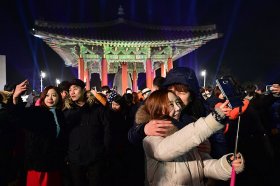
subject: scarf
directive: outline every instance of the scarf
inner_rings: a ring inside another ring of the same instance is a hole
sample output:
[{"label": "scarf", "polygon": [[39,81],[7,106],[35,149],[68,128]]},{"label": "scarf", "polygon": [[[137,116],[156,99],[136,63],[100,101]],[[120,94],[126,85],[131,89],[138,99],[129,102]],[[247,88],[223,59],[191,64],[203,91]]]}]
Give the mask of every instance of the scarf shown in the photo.
[{"label": "scarf", "polygon": [[60,130],[60,126],[58,122],[56,113],[55,108],[56,107],[50,107],[50,109],[49,110],[53,113],[56,125],[56,137],[58,137]]}]

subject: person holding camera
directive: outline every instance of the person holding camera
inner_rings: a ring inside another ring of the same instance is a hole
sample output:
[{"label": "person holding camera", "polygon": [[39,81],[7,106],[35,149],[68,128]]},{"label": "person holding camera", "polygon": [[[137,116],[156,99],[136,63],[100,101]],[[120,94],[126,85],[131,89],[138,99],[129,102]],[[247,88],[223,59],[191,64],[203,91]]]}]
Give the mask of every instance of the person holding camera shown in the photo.
[{"label": "person holding camera", "polygon": [[[244,161],[241,154],[237,154],[235,161],[232,154],[228,154],[217,160],[212,159],[209,154],[200,152],[196,147],[216,131],[222,128],[225,119],[230,109],[225,107],[228,103],[228,100],[205,118],[200,118],[195,122],[187,125],[181,129],[178,129],[174,124],[166,137],[156,136],[149,136],[145,137],[143,144],[147,160],[147,177],[150,185],[204,185],[204,177],[208,177],[225,180],[230,178],[232,167],[233,165],[237,173],[242,172],[244,165]],[[146,123],[154,119],[163,119],[171,121],[173,123],[178,123],[180,117],[182,106],[181,100],[171,91],[167,90],[157,90],[148,97],[144,105],[139,108],[136,115],[136,124]]]}]

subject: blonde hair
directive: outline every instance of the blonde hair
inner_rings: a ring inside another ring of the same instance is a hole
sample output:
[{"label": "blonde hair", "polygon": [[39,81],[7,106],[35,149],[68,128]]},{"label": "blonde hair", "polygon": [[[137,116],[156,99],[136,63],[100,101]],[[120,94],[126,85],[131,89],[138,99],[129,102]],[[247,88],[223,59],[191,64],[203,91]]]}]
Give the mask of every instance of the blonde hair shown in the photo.
[{"label": "blonde hair", "polygon": [[1,102],[5,104],[7,104],[8,100],[12,95],[14,93],[7,91],[0,91],[1,97],[2,97],[2,101]]}]

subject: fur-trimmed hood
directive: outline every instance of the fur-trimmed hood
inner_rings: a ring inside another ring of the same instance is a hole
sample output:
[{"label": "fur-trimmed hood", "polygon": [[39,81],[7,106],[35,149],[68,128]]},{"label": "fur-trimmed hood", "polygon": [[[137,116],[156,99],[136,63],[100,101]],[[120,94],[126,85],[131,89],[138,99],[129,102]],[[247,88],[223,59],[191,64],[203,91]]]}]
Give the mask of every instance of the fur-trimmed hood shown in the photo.
[{"label": "fur-trimmed hood", "polygon": [[145,108],[145,105],[141,105],[138,109],[136,113],[135,120],[136,124],[141,124],[148,123],[150,120],[151,119],[149,114],[147,112]]}]

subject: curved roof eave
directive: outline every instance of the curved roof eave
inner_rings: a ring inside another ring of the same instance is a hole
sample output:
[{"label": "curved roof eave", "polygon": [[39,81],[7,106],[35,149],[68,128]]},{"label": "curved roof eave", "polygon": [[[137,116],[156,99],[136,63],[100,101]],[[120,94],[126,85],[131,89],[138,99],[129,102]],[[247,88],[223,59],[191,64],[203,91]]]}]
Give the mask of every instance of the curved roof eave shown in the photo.
[{"label": "curved roof eave", "polygon": [[70,38],[66,36],[39,31],[34,31],[33,35],[40,38],[44,40],[54,40],[69,42],[73,42],[73,44],[80,43],[95,45],[111,45],[124,46],[128,45],[133,46],[141,46],[145,45],[152,46],[173,45],[180,44],[194,40],[201,39],[209,40],[216,39],[222,36],[218,33],[213,33],[206,36],[201,36],[190,38],[186,38],[171,40],[157,40],[151,41],[153,40],[147,41],[139,41],[135,40],[135,41],[114,40],[98,40],[83,38],[78,38],[72,37]]},{"label": "curved roof eave", "polygon": [[43,28],[48,28],[65,29],[65,28],[70,29],[74,29],[95,28],[102,28],[114,26],[120,24],[125,24],[129,25],[133,27],[140,28],[155,30],[176,31],[206,31],[213,30],[217,29],[215,24],[210,25],[194,26],[166,26],[147,24],[141,23],[127,20],[122,18],[119,18],[114,20],[105,22],[93,23],[66,23],[50,22],[38,20],[35,21],[35,26],[37,26]]}]

